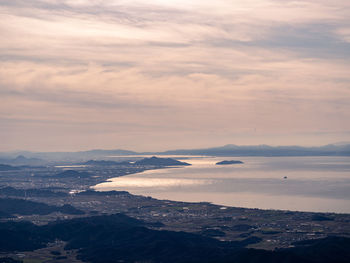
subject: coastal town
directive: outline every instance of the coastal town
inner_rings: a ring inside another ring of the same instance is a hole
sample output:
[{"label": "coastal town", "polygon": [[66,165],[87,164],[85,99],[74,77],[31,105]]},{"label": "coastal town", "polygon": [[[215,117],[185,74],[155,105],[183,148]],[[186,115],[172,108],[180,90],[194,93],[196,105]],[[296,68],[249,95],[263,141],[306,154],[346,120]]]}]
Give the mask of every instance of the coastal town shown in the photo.
[{"label": "coastal town", "polygon": [[112,191],[100,192],[94,191],[91,187],[112,178],[140,172],[151,169],[161,169],[167,166],[157,165],[138,165],[134,166],[126,165],[95,166],[86,165],[73,168],[49,166],[43,167],[25,167],[21,169],[0,172],[0,199],[23,200],[59,207],[67,205],[77,209],[82,213],[65,213],[58,211],[46,214],[12,214],[9,218],[2,216],[1,221],[11,220],[15,222],[29,221],[37,225],[44,225],[52,221],[100,215],[109,215],[121,213],[147,222],[152,229],[190,232],[224,241],[236,241],[249,240],[247,247],[272,250],[278,248],[284,248],[293,247],[293,243],[304,240],[323,238],[329,236],[339,236],[350,237],[350,215],[346,214],[302,212],[273,210],[250,209],[216,205],[205,202],[194,203],[159,200],[150,197],[133,195],[124,191]]}]

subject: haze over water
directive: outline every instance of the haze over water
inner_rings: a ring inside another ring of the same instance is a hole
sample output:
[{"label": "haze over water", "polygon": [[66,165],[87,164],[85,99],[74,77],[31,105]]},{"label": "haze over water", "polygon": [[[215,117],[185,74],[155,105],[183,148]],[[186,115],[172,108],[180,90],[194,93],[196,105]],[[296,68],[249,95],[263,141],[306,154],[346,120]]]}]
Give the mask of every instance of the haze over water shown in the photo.
[{"label": "haze over water", "polygon": [[[125,190],[133,194],[149,196],[159,199],[166,199],[179,201],[198,202],[204,201],[222,205],[252,208],[323,212],[350,213],[350,157],[217,157],[189,157],[183,160],[193,165],[187,167],[150,170],[137,174],[114,178],[107,182],[95,186],[96,190],[104,191],[109,190]],[[214,163],[223,160],[233,160],[241,160],[245,164],[222,166],[218,166]]]}]

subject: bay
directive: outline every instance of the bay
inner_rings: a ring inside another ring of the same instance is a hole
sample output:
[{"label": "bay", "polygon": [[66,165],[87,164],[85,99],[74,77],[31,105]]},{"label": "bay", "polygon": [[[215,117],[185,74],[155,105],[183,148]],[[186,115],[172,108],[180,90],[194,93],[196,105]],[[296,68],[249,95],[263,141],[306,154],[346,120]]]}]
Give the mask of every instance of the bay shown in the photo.
[{"label": "bay", "polygon": [[[217,157],[204,157],[176,156],[177,159],[191,163],[192,166],[151,170],[136,174],[113,178],[107,182],[94,186],[97,191],[107,191],[112,190],[127,191],[133,194],[153,197],[159,199],[192,202],[209,202],[220,205],[251,208],[301,211],[350,213],[350,157],[344,157]],[[241,160],[245,164],[238,164],[219,166],[214,164],[223,160]]]}]

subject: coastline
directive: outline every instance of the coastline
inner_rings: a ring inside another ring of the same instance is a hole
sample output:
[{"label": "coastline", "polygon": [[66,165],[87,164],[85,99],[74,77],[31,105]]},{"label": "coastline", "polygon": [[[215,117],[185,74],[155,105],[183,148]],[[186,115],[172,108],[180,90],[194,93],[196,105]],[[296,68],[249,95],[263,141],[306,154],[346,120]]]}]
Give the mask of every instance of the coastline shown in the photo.
[{"label": "coastline", "polygon": [[[151,169],[121,177],[111,178],[106,182],[93,186],[94,189],[99,191],[118,190],[127,191],[133,194],[153,197],[157,199],[187,202],[209,202],[222,206],[254,208],[269,210],[278,210],[331,213],[350,213],[348,202],[350,196],[345,187],[350,184],[347,174],[339,170],[324,167],[323,162],[327,159],[319,158],[306,160],[293,158],[290,160],[282,158],[257,158],[243,159],[245,164],[230,166],[215,166],[216,161],[222,157],[213,158],[188,160],[193,166],[185,167],[166,167],[157,171]],[[288,170],[291,162],[298,162],[299,167],[292,171]],[[281,165],[287,165],[288,169],[281,169],[275,170],[274,164]],[[330,182],[334,184],[330,187],[328,186]],[[265,164],[270,166],[265,168]],[[337,164],[338,160],[333,162]]]},{"label": "coastline", "polygon": [[[292,246],[294,242],[330,236],[341,236],[350,237],[350,214],[302,212],[256,209],[216,205],[206,202],[183,202],[157,199],[145,196],[135,195],[122,191],[81,193],[69,194],[72,189],[88,190],[92,186],[100,182],[104,182],[110,178],[141,172],[149,169],[139,167],[130,169],[117,167],[117,169],[111,168],[91,171],[99,177],[50,179],[50,171],[46,169],[40,171],[42,175],[30,177],[32,181],[28,181],[28,170],[8,173],[1,173],[0,184],[9,187],[14,187],[19,191],[25,192],[35,184],[37,191],[62,192],[64,196],[50,195],[46,196],[34,195],[26,195],[25,200],[60,206],[67,204],[85,212],[85,215],[74,215],[58,213],[53,213],[46,215],[23,215],[10,221],[29,221],[39,225],[43,225],[58,219],[62,220],[101,215],[111,215],[121,213],[152,224],[154,229],[162,230],[181,231],[203,235],[226,241],[236,241],[251,237],[261,238],[261,242],[248,246],[251,247],[271,250],[277,248],[286,248]],[[9,195],[4,195],[0,198],[14,198]],[[44,188],[50,190],[40,190]]]}]

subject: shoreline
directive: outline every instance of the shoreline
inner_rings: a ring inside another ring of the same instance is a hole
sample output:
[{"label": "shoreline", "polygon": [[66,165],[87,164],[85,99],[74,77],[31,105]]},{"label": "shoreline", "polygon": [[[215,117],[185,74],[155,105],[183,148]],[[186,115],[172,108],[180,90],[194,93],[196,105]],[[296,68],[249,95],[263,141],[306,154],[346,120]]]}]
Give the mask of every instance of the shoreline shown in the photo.
[{"label": "shoreline", "polygon": [[[97,168],[89,168],[89,171],[96,176],[92,177],[82,177],[62,178],[52,177],[53,171],[48,168],[20,171],[15,171],[11,173],[1,173],[0,184],[4,187],[15,187],[12,194],[2,194],[0,198],[12,198],[23,199],[58,206],[68,204],[84,212],[84,215],[76,215],[57,213],[53,213],[46,215],[24,215],[11,219],[11,221],[29,221],[41,226],[54,221],[102,215],[109,215],[121,213],[154,225],[154,229],[195,233],[226,241],[236,241],[251,237],[259,237],[262,241],[250,247],[272,250],[276,247],[285,248],[298,241],[326,237],[331,235],[350,237],[350,214],[303,212],[268,209],[270,210],[217,205],[207,202],[187,202],[164,200],[117,191],[109,192],[93,192],[86,194],[69,194],[70,191],[76,189],[87,190],[99,183],[118,176],[123,176],[157,168],[155,167],[121,167]],[[33,189],[34,185],[35,189],[34,194],[29,194],[28,189]],[[34,172],[34,176],[27,175]],[[63,195],[56,195],[59,191]],[[46,196],[41,195],[45,192]]]},{"label": "shoreline", "polygon": [[[129,175],[134,175],[141,174],[147,172],[151,172],[154,170],[166,169],[185,168],[180,166],[176,167],[170,167],[159,167],[149,168],[142,171],[123,175],[116,177],[109,178],[106,180],[90,187],[90,189],[103,192],[106,191],[110,191],[114,190],[119,191],[126,191],[134,195],[138,195],[146,197],[150,196],[153,198],[166,201],[182,202],[197,203],[205,202],[206,203],[210,203],[214,205],[225,207],[231,207],[251,209],[271,210],[275,211],[290,212],[305,212],[309,213],[342,214],[350,214],[350,212],[334,211],[321,211],[323,210],[315,211],[305,209],[303,210],[294,209],[272,208],[265,208],[249,206],[244,206],[221,203],[213,201],[199,200],[187,200],[175,199],[164,197],[160,197],[156,194],[152,196],[152,190],[150,194],[146,193],[137,193],[130,191],[127,187],[123,187],[119,190],[117,187],[109,186],[111,187],[106,186],[104,187],[96,188],[96,186],[113,182],[113,178],[117,180],[121,177],[125,177]],[[266,194],[262,193],[262,195],[269,197],[273,197],[278,198],[278,195],[271,194],[271,195]],[[309,198],[313,199],[320,199],[321,197],[306,196]],[[242,194],[244,196],[245,192],[240,192],[236,195]],[[296,198],[300,197],[303,198],[302,194],[301,196],[295,196]],[[144,179],[148,179],[145,176]],[[105,190],[102,189],[105,188]],[[333,200],[339,200],[335,199]],[[339,199],[340,200],[344,199]]]}]

